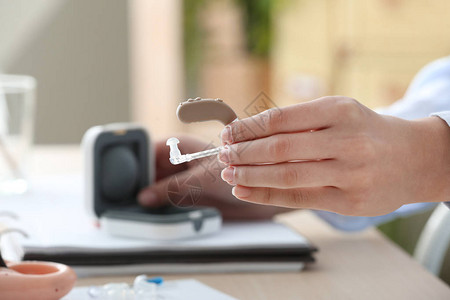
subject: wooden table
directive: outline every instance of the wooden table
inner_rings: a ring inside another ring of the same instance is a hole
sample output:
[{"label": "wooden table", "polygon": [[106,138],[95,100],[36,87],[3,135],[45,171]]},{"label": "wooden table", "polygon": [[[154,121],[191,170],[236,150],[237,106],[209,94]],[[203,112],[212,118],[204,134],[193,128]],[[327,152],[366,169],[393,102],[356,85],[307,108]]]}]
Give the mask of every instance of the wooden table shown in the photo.
[{"label": "wooden table", "polygon": [[[202,282],[237,298],[253,300],[258,299],[450,299],[450,288],[442,281],[426,271],[406,253],[387,239],[376,228],[359,233],[350,234],[337,231],[326,224],[309,211],[301,211],[282,215],[278,219],[299,231],[313,242],[320,250],[316,254],[317,262],[308,266],[304,271],[297,273],[258,273],[165,275],[164,279],[194,278]],[[45,174],[56,170],[49,170],[49,165],[53,165],[60,170],[73,171],[80,167],[81,160],[77,149],[72,147],[55,148],[51,147],[42,147],[35,150],[34,171]],[[104,277],[79,279],[77,285],[82,286],[112,282],[133,282],[134,276],[125,277]]]}]

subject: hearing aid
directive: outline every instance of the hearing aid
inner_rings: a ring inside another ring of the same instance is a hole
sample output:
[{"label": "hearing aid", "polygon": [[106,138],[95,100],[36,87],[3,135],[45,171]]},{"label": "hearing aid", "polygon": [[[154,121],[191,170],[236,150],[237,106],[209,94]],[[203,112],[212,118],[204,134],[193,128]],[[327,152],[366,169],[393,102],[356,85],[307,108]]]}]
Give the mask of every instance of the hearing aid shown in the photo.
[{"label": "hearing aid", "polygon": [[[227,125],[239,119],[231,107],[226,104],[222,99],[203,99],[198,97],[193,99],[192,98],[179,104],[176,113],[179,120],[184,123],[188,123],[210,121],[216,120],[225,125]],[[173,137],[167,140],[166,145],[170,147],[170,162],[175,165],[218,154],[225,147],[221,146],[207,150],[189,154],[182,155],[178,147],[179,141],[177,138]]]}]

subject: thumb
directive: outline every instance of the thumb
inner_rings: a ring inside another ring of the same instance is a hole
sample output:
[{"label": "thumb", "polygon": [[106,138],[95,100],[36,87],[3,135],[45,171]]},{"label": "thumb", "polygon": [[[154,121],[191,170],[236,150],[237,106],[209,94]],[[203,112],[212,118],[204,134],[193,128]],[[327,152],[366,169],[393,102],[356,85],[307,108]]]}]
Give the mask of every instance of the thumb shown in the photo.
[{"label": "thumb", "polygon": [[191,178],[194,174],[193,169],[189,169],[166,177],[158,181],[152,185],[143,189],[138,195],[138,199],[139,203],[143,206],[150,207],[159,207],[165,205],[170,204],[169,185],[170,184],[171,189],[178,190],[179,186],[182,185]]}]

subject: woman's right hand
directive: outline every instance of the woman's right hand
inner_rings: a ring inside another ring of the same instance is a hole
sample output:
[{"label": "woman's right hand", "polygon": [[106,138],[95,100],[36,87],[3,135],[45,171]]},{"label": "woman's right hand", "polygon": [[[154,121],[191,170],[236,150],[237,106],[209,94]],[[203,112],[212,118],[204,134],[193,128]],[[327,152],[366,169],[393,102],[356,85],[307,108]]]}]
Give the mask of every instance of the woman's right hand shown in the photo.
[{"label": "woman's right hand", "polygon": [[[194,183],[193,188],[201,191],[199,196],[188,196],[194,197],[195,205],[210,206],[215,207],[220,210],[225,219],[268,219],[279,213],[291,210],[285,208],[265,206],[244,202],[237,199],[231,193],[232,187],[220,179],[220,172],[225,166],[214,156],[178,165],[172,165],[169,161],[169,149],[166,145],[166,140],[160,140],[155,143],[156,182],[143,190],[139,193],[138,198],[140,204],[146,207],[157,207],[169,204],[171,203],[177,205],[174,200],[169,198],[168,187],[171,181],[175,180],[180,186],[187,182]],[[180,142],[179,146],[181,153],[192,153],[208,149],[208,144],[192,137],[188,136],[183,136],[179,138]],[[185,193],[189,191],[189,186],[186,187]]]}]

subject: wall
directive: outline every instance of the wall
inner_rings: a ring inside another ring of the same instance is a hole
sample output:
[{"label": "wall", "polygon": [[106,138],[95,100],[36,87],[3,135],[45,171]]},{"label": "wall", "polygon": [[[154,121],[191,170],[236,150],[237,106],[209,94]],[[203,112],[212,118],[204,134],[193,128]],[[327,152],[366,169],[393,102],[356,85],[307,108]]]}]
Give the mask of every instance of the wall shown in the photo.
[{"label": "wall", "polygon": [[132,0],[130,4],[131,38],[131,79],[133,83],[132,88],[132,118],[147,128],[156,139],[172,135],[181,127],[181,123],[177,120],[175,113],[178,103],[184,100],[182,34],[182,1],[176,0]]},{"label": "wall", "polygon": [[[286,0],[276,16],[274,49],[272,57],[272,84],[273,98],[284,105],[307,100],[329,94],[339,94],[353,97],[372,108],[387,105],[401,98],[414,75],[426,64],[433,60],[450,54],[450,1],[446,0],[424,1],[420,0]],[[399,219],[381,226],[382,231],[407,251],[412,253],[419,235],[430,213],[426,212],[412,217]],[[441,275],[446,282],[450,282],[450,250]]]},{"label": "wall", "polygon": [[450,9],[450,2],[446,0],[426,1],[414,0],[287,0],[276,16],[274,49],[272,58],[273,80],[273,98],[283,100],[285,104],[293,103],[328,94],[344,94],[355,98],[371,107],[387,105],[401,97],[416,72],[427,63],[450,53],[450,19],[447,14]]},{"label": "wall", "polygon": [[[26,74],[36,77],[38,84],[35,130],[35,142],[40,144],[57,143],[78,143],[86,129],[90,126],[112,122],[125,121],[130,120],[129,89],[128,35],[128,16],[127,1],[111,0],[73,0],[64,2],[58,10],[47,23],[18,49],[12,61],[8,61],[3,71],[7,73]],[[18,2],[16,7],[10,5],[8,9],[17,10],[26,9],[26,4]],[[9,11],[1,11],[0,16],[7,13]]]}]

